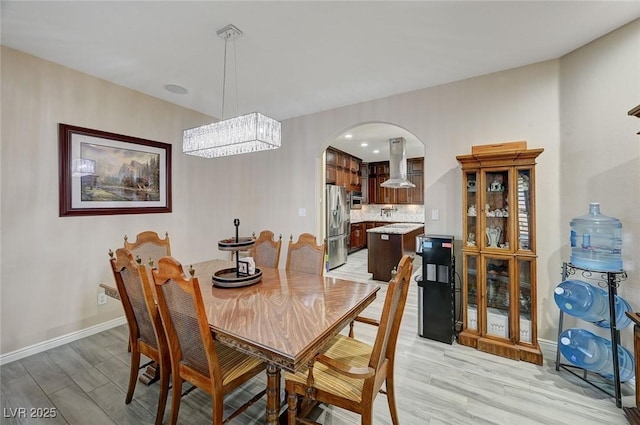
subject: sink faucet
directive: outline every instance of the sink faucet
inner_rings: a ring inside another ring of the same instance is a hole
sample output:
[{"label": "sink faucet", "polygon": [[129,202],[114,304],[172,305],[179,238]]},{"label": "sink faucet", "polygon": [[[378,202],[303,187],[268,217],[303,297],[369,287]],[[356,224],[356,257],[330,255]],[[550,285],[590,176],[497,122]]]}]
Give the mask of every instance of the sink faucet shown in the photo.
[{"label": "sink faucet", "polygon": [[393,211],[397,211],[397,209],[393,207],[393,205],[389,206],[391,207],[385,207],[381,208],[381,216],[391,217]]}]

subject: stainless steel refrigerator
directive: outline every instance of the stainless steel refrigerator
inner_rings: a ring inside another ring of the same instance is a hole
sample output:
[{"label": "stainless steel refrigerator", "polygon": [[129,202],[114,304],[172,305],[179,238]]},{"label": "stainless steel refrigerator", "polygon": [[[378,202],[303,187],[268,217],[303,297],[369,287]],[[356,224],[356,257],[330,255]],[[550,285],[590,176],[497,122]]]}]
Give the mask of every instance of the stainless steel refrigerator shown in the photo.
[{"label": "stainless steel refrigerator", "polygon": [[349,207],[346,190],[343,186],[326,185],[326,203],[327,209],[326,213],[327,227],[327,240],[328,268],[332,269],[346,263],[348,251],[348,241],[350,229],[349,214]]}]

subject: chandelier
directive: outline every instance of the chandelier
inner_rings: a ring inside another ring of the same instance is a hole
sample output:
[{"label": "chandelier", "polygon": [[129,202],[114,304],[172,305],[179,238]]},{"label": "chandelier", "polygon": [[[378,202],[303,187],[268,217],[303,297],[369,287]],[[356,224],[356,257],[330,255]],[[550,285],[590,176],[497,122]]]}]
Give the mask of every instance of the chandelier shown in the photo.
[{"label": "chandelier", "polygon": [[[279,148],[281,144],[281,123],[257,112],[239,116],[225,120],[224,115],[226,80],[227,43],[242,35],[241,31],[233,25],[227,25],[216,33],[225,40],[222,109],[222,120],[191,129],[184,130],[183,139],[183,153],[208,158],[212,158],[260,151]],[[237,90],[236,92],[236,107],[237,105]]]}]

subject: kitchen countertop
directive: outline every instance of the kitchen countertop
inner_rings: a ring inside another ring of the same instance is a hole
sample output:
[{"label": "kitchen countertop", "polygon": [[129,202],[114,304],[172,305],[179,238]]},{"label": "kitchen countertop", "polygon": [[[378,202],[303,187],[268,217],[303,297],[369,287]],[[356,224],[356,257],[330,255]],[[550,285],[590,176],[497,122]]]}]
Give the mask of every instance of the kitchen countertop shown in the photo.
[{"label": "kitchen countertop", "polygon": [[368,233],[395,234],[406,234],[421,228],[424,227],[424,223],[395,223],[370,229],[366,229]]}]

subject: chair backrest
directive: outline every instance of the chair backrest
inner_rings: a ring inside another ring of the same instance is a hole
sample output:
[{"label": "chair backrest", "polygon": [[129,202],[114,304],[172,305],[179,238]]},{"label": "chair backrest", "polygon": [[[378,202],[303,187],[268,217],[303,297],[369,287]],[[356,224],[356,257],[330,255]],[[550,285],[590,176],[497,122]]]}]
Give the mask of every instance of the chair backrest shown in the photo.
[{"label": "chair backrest", "polygon": [[167,256],[171,256],[170,243],[168,233],[165,233],[165,239],[160,239],[159,235],[153,231],[145,231],[138,234],[135,242],[129,242],[126,234],[124,237],[124,248],[130,251],[136,260],[139,258],[142,264],[153,267],[161,257]]},{"label": "chair backrest", "polygon": [[311,274],[322,275],[323,271],[325,252],[325,243],[317,244],[315,236],[308,233],[302,233],[295,244],[293,241],[293,236],[291,235],[288,247],[286,266],[286,270],[298,271]]},{"label": "chair backrest", "polygon": [[386,359],[393,361],[399,329],[403,314],[413,269],[413,265],[412,258],[408,255],[404,255],[401,259],[397,267],[396,271],[392,273],[392,277],[387,290],[379,326],[369,363],[370,367],[376,370],[381,366]]},{"label": "chair backrest", "polygon": [[128,250],[121,248],[116,250],[114,258],[110,250],[110,262],[116,284],[124,309],[131,337],[133,343],[139,340],[153,348],[159,349],[158,341],[164,338],[161,320],[157,310],[146,268],[135,261],[132,254]]},{"label": "chair backrest", "polygon": [[187,278],[184,274],[182,265],[172,257],[164,257],[158,260],[157,269],[152,270],[158,301],[158,306],[169,344],[170,355],[173,365],[183,365],[195,371],[201,375],[199,379],[203,383],[210,379],[211,391],[222,391],[222,378],[212,334],[209,326],[197,277]]},{"label": "chair backrest", "polygon": [[278,268],[282,241],[282,234],[276,242],[274,238],[274,233],[268,230],[262,230],[254,245],[249,251],[249,255],[253,257],[256,265],[258,267]]}]

